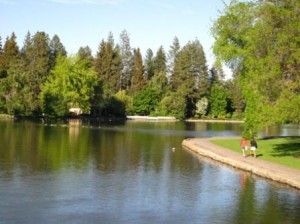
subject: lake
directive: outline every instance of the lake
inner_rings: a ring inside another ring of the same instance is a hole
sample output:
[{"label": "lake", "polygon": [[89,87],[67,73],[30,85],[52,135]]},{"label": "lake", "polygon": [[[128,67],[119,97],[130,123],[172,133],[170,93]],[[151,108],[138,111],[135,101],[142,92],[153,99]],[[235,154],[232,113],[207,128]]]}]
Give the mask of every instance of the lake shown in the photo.
[{"label": "lake", "polygon": [[[65,122],[47,123],[28,121],[0,121],[0,223],[10,224],[15,223],[86,223],[244,223],[300,223],[300,191],[257,177],[245,172],[202,158],[182,148],[181,143],[186,138],[216,136],[241,136],[242,124],[238,123],[167,122],[148,122],[128,121],[120,123],[104,123],[87,121],[71,120]],[[284,125],[261,130],[259,136],[280,135],[300,135],[299,125]]]}]

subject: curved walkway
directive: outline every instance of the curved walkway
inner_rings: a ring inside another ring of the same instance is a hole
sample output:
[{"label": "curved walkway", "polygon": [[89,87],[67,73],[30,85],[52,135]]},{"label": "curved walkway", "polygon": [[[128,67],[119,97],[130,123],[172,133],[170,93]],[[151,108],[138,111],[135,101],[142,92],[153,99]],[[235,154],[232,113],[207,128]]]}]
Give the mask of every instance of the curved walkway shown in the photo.
[{"label": "curved walkway", "polygon": [[[295,169],[284,166],[266,161],[260,160],[259,158],[249,157],[242,157],[242,151],[238,153],[214,144],[209,141],[214,138],[195,138],[191,139],[187,139],[182,142],[182,145],[186,148],[191,150],[203,156],[208,157],[212,159],[232,166],[255,174],[278,182],[283,183],[296,188],[300,189],[300,171]],[[220,138],[219,136],[215,138]]]}]

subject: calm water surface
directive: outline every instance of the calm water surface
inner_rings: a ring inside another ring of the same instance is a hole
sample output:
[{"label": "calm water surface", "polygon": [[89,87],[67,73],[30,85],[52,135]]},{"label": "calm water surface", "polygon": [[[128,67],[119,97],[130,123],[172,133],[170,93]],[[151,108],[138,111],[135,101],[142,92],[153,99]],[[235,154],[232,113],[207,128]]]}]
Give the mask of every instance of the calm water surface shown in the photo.
[{"label": "calm water surface", "polygon": [[[240,136],[242,129],[240,124],[166,122],[137,122],[129,121],[122,124],[102,124],[73,121],[69,123],[45,124],[30,122],[21,122],[1,121],[0,129],[0,223],[44,223],[196,223],[300,223],[300,195],[298,191],[204,159],[200,159],[190,152],[181,148],[182,140],[188,137],[227,136]],[[281,127],[275,127],[262,130],[261,135],[300,135],[299,126],[288,125]]]}]

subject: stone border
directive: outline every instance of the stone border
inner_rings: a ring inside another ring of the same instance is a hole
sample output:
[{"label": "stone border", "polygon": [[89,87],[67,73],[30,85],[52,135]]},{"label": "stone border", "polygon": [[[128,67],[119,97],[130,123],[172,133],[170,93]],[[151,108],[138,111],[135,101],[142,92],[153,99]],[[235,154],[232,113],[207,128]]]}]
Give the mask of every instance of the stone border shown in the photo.
[{"label": "stone border", "polygon": [[249,157],[243,157],[242,152],[238,153],[216,145],[210,142],[210,140],[220,138],[222,137],[215,137],[213,138],[201,138],[185,139],[182,143],[183,147],[184,147],[201,155],[202,156],[210,158],[219,162],[227,164],[233,167],[241,169],[265,178],[281,183],[288,185],[295,188],[300,189],[300,170],[294,169],[281,165],[261,160],[261,159],[248,156]]}]

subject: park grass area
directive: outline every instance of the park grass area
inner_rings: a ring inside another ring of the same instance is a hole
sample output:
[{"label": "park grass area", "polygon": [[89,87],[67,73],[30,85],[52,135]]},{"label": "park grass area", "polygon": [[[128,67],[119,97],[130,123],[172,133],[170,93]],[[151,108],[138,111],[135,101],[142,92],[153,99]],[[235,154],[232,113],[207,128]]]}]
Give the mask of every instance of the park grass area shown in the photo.
[{"label": "park grass area", "polygon": [[[282,165],[300,170],[300,137],[268,137],[270,138],[257,139],[258,148],[256,152],[257,158]],[[215,144],[242,154],[242,151],[240,145],[240,139],[215,139],[210,141]],[[249,150],[247,152],[249,155]]]}]

